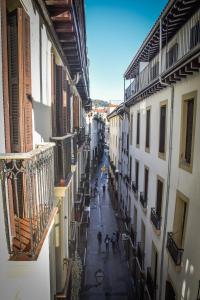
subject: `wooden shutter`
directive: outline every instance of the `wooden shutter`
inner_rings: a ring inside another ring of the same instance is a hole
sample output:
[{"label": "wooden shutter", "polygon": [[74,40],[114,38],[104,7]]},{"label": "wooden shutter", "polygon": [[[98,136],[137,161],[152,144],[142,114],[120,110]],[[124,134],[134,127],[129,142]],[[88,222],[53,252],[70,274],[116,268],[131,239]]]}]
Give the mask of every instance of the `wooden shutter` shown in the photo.
[{"label": "wooden shutter", "polygon": [[185,159],[187,163],[190,163],[191,161],[192,143],[193,124],[194,104],[194,99],[190,99],[192,100],[187,101],[187,117],[186,132],[186,136],[185,153]]},{"label": "wooden shutter", "polygon": [[157,216],[158,214],[161,218],[162,203],[163,186],[163,182],[159,180],[157,182],[157,197],[156,210]]},{"label": "wooden shutter", "polygon": [[55,59],[55,55],[52,48],[51,53],[51,107],[52,125],[52,136],[56,136],[56,111],[55,107],[56,101],[56,93],[55,95],[56,87],[56,76]]},{"label": "wooden shutter", "polygon": [[159,152],[161,153],[165,153],[165,135],[166,119],[166,105],[162,105],[164,106],[161,106],[160,111],[160,128],[159,145]]},{"label": "wooden shutter", "polygon": [[23,149],[23,120],[24,116],[23,111],[23,73],[22,64],[23,60],[22,53],[22,38],[21,40],[22,32],[22,17],[21,10],[18,9],[8,15],[8,38],[9,60],[9,80],[10,102],[10,119],[11,141],[11,152],[21,152]]},{"label": "wooden shutter", "polygon": [[60,66],[56,65],[56,101],[55,105],[56,125],[56,136],[62,136],[63,134],[63,125],[62,127],[63,121],[63,115],[62,110],[63,106],[62,91],[62,66]]},{"label": "wooden shutter", "polygon": [[9,79],[10,101],[10,119],[11,141],[11,152],[23,152],[32,150],[32,111],[31,88],[31,72],[30,49],[30,22],[29,17],[22,8],[19,8],[8,15],[8,35],[9,57]]},{"label": "wooden shutter", "polygon": [[149,142],[150,138],[149,140],[150,128],[150,110],[148,109],[146,113],[146,148],[149,148]]},{"label": "wooden shutter", "polygon": [[68,81],[66,82],[67,88],[67,129],[69,133],[71,130],[71,95],[70,86],[68,82]]},{"label": "wooden shutter", "polygon": [[62,76],[62,86],[63,102],[63,109],[62,107],[63,113],[63,135],[66,135],[67,133],[67,85],[66,74],[66,70],[63,69]]},{"label": "wooden shutter", "polygon": [[26,12],[22,9],[23,23],[23,63],[24,85],[24,130],[25,152],[31,151],[33,149],[32,122],[32,111],[31,80],[31,55],[30,34],[30,19]]},{"label": "wooden shutter", "polygon": [[73,116],[74,128],[77,129],[79,128],[79,100],[77,96],[73,95]]}]

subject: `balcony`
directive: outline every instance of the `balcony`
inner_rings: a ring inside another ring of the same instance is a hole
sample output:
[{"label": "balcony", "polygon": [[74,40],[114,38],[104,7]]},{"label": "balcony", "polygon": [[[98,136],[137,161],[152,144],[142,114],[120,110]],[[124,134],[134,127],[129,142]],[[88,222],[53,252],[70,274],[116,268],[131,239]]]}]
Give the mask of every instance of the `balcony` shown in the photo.
[{"label": "balcony", "polygon": [[145,195],[143,194],[145,193],[140,193],[140,202],[143,208],[146,209],[147,207],[147,199]]},{"label": "balcony", "polygon": [[[73,135],[69,134],[68,135],[60,137],[53,137],[52,136],[51,141],[55,142],[56,146],[55,145],[54,155],[55,175],[55,186],[66,186],[70,178],[71,173],[72,153],[72,136]],[[76,155],[76,152],[74,152],[74,155]]]},{"label": "balcony", "polygon": [[[191,17],[191,13],[187,22],[181,26],[179,30],[169,39],[168,38],[169,43],[162,48],[161,56],[162,58],[162,64],[160,67],[160,75],[159,72],[159,42],[157,47],[156,56],[155,52],[152,59],[148,60],[148,58],[144,60],[139,60],[142,62],[147,60],[147,65],[142,71],[138,72],[138,62],[135,61],[132,67],[134,71],[134,78],[130,85],[126,88],[125,93],[125,100],[129,100],[138,94],[143,91],[147,91],[151,86],[151,90],[156,83],[155,91],[161,89],[161,85],[159,85],[159,74],[162,78],[162,79],[169,83],[175,82],[184,78],[188,75],[192,74],[197,71],[200,67],[197,55],[200,49],[200,37],[199,33],[200,21],[200,10],[197,6],[197,12]],[[126,76],[127,79],[132,78],[130,71]],[[149,51],[144,50],[147,56]],[[153,89],[149,92],[152,93]],[[155,33],[156,36],[159,33]]]},{"label": "balcony", "polygon": [[176,266],[180,266],[182,261],[182,257],[184,249],[178,247],[174,239],[173,238],[173,233],[171,232],[169,232],[167,238],[167,248]]},{"label": "balcony", "polygon": [[43,145],[37,146],[37,148],[27,153],[16,153],[0,154],[0,167],[2,183],[4,214],[8,250],[11,260],[35,260],[38,256],[44,240],[56,212],[53,199],[54,177],[54,157],[53,150],[54,144],[48,143]]},{"label": "balcony", "polygon": [[151,208],[151,221],[153,224],[156,230],[160,231],[161,225],[161,216],[157,214],[157,213],[155,208]]},{"label": "balcony", "polygon": [[147,274],[146,283],[149,294],[152,300],[155,299],[156,291],[156,284],[153,279],[152,276],[151,272],[151,268],[147,268]]}]

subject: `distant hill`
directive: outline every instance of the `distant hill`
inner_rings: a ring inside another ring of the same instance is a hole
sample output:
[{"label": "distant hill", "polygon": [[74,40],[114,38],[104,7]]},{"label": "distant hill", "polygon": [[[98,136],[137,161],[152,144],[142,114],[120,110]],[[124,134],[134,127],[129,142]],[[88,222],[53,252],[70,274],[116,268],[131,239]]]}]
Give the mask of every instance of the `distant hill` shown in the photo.
[{"label": "distant hill", "polygon": [[108,106],[110,103],[116,105],[118,105],[123,101],[119,100],[107,101],[103,100],[95,99],[91,101],[93,102],[93,104],[97,107],[108,107]]},{"label": "distant hill", "polygon": [[109,102],[102,100],[94,99],[96,100],[92,100],[93,104],[97,107],[107,107],[109,104]]}]

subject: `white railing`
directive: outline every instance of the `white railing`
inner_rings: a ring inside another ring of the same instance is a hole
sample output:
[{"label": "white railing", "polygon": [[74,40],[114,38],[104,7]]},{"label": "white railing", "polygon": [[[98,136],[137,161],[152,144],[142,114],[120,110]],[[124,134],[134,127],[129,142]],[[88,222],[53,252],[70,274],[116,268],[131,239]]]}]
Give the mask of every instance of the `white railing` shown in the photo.
[{"label": "white railing", "polygon": [[[187,55],[196,49],[200,47],[200,8],[182,27],[175,35],[167,44],[162,50],[161,57],[162,55],[161,70],[161,76]],[[125,92],[125,100],[129,99],[138,92],[144,89],[155,80],[159,78],[159,54],[157,54],[149,63],[136,77],[133,81],[127,88]],[[172,58],[170,63],[170,49],[171,51],[174,46],[174,53],[171,53]]]},{"label": "white railing", "polygon": [[53,197],[54,179],[54,164],[53,143],[46,143],[48,144],[38,145],[36,149],[26,153],[10,153],[0,154],[0,171],[1,177],[5,224],[7,237],[7,241],[9,254],[14,256],[25,255],[32,257],[36,255],[38,245],[41,241],[46,228],[47,228],[54,205]]}]

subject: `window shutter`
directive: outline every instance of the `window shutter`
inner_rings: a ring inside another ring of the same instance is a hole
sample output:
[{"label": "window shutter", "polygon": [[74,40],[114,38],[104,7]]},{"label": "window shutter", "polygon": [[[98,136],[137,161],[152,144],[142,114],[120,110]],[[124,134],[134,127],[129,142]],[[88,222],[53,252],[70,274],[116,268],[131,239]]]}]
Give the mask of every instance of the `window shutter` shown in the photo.
[{"label": "window shutter", "polygon": [[148,192],[148,182],[149,172],[147,168],[145,168],[145,179],[144,194],[146,200],[147,200]]},{"label": "window shutter", "polygon": [[74,95],[73,98],[73,114],[74,128],[77,129],[79,128],[79,101],[78,97]]},{"label": "window shutter", "polygon": [[146,148],[149,148],[149,140],[150,126],[150,110],[147,110],[146,115]]},{"label": "window shutter", "polygon": [[52,103],[51,107],[52,111],[51,110],[52,120],[52,136],[56,136],[56,114],[55,109],[56,97],[55,93],[56,89],[55,84],[56,86],[56,76],[55,71],[56,73],[55,62],[55,55],[52,49],[51,54],[51,105]]},{"label": "window shutter", "polygon": [[32,100],[31,93],[32,95],[31,88],[31,55],[30,50],[31,52],[30,39],[30,19],[26,12],[22,9],[23,23],[23,63],[24,85],[24,130],[25,152],[31,151],[33,148],[32,117]]},{"label": "window shutter", "polygon": [[63,101],[63,135],[66,135],[67,133],[67,87],[66,74],[66,70],[63,69],[62,76],[62,85]]},{"label": "window shutter", "polygon": [[68,81],[66,82],[67,88],[67,129],[69,133],[71,129],[70,122],[71,124],[71,117],[70,119],[71,111],[71,95],[70,86],[68,82]]},{"label": "window shutter", "polygon": [[63,121],[63,115],[62,110],[63,106],[62,91],[62,66],[60,66],[56,65],[56,97],[55,110],[56,128],[56,136],[62,136],[63,134],[63,125],[62,127]]},{"label": "window shutter", "polygon": [[165,134],[166,118],[166,105],[162,105],[164,106],[161,106],[160,111],[160,129],[159,146],[159,152],[161,153],[165,153]]},{"label": "window shutter", "polygon": [[11,152],[22,152],[23,138],[22,126],[23,122],[23,91],[22,87],[23,83],[22,57],[22,45],[20,37],[22,30],[22,21],[21,10],[18,9],[8,15],[8,34],[9,66],[9,82],[10,104],[10,119],[11,141]]},{"label": "window shutter", "polygon": [[187,116],[186,133],[186,137],[185,154],[185,159],[187,163],[189,163],[191,162],[191,158],[192,142],[193,123],[193,119],[194,105],[194,99],[187,101]]},{"label": "window shutter", "polygon": [[140,113],[137,113],[137,139],[136,144],[139,145],[140,141]]},{"label": "window shutter", "polygon": [[157,198],[156,211],[159,216],[161,216],[162,202],[163,185],[163,182],[159,180],[157,182]]},{"label": "window shutter", "polygon": [[10,111],[11,133],[11,150],[14,152],[24,152],[32,150],[32,111],[31,88],[31,71],[30,48],[30,22],[29,17],[22,8],[19,8],[8,15],[8,34],[9,56],[9,77],[10,99]]}]

